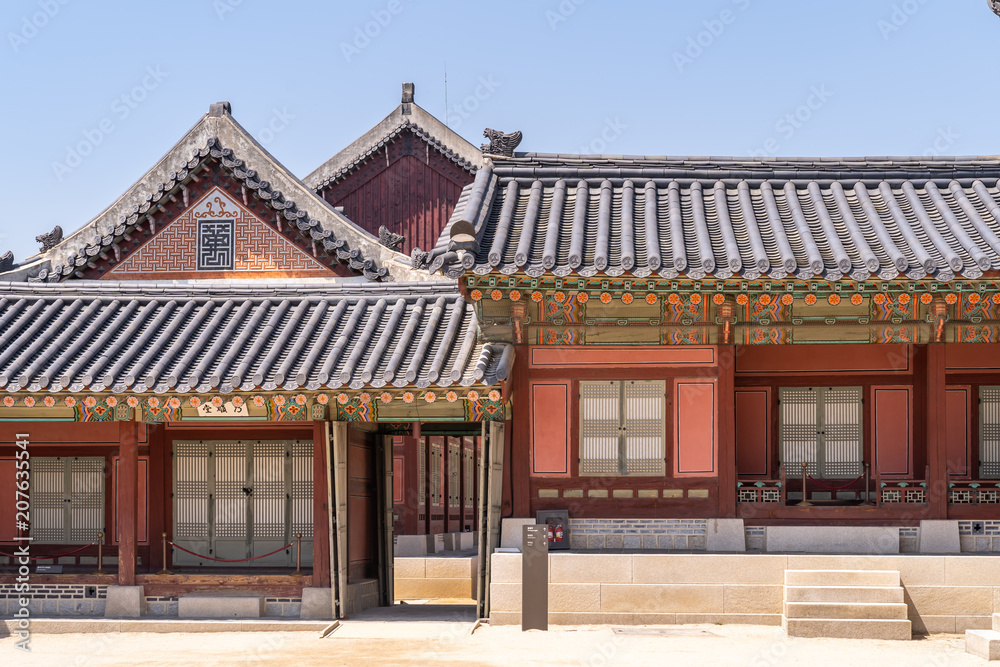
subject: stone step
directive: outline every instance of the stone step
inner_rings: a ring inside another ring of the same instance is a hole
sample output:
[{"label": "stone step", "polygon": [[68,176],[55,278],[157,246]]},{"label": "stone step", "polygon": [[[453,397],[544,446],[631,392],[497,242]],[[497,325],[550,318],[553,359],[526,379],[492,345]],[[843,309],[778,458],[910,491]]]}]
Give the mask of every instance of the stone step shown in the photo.
[{"label": "stone step", "polygon": [[178,597],[178,618],[259,618],[265,616],[265,598],[257,596],[227,595],[189,595]]},{"label": "stone step", "polygon": [[[1000,661],[1000,631],[994,630],[966,630],[966,652],[989,661]],[[1000,614],[994,614],[994,627],[996,627]]]},{"label": "stone step", "polygon": [[907,620],[907,605],[903,603],[862,603],[840,602],[784,602],[784,615],[790,619],[886,619]]},{"label": "stone step", "polygon": [[898,586],[887,587],[833,586],[785,586],[785,598],[787,602],[844,602],[867,603],[900,603],[904,601],[904,590]]},{"label": "stone step", "polygon": [[873,619],[791,619],[782,616],[782,625],[789,637],[878,639],[887,640],[910,640],[912,636],[911,622],[907,620]]},{"label": "stone step", "polygon": [[855,570],[785,570],[785,586],[864,586],[885,587],[900,586],[899,571]]}]

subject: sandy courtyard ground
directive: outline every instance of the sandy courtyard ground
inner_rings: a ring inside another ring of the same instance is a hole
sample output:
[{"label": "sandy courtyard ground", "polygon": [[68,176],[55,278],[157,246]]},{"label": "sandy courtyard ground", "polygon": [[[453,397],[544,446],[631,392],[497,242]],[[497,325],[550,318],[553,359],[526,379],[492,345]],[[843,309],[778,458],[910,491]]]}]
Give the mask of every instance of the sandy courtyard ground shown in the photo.
[{"label": "sandy courtyard ground", "polygon": [[773,665],[827,665],[841,667],[862,664],[905,664],[912,667],[989,664],[964,652],[964,637],[946,634],[907,642],[788,638],[776,627],[695,625],[619,628],[558,626],[547,632],[521,632],[519,627],[481,627],[470,637],[468,622],[384,622],[348,621],[326,639],[313,632],[156,634],[144,633],[92,635],[76,634],[34,634],[31,654],[15,650],[13,637],[0,638],[0,666],[207,665],[293,665],[297,667],[340,665],[425,665],[444,664],[487,665],[736,665],[753,667]]}]

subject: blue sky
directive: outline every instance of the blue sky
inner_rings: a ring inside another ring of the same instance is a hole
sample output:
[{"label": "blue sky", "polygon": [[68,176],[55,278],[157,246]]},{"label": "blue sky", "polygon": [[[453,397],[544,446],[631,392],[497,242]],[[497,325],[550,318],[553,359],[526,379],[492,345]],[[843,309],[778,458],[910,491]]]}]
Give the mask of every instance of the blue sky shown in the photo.
[{"label": "blue sky", "polygon": [[[217,100],[231,101],[235,118],[301,178],[378,122],[398,104],[401,81],[416,82],[416,101],[478,146],[484,126],[525,133],[520,151],[690,155],[959,155],[1000,153],[1000,21],[982,0],[728,0],[652,1],[546,0],[507,2],[418,2],[414,0],[357,0],[350,2],[235,0],[110,1],[58,0],[6,0],[0,10],[0,73],[6,89],[0,108],[4,158],[0,166],[8,202],[0,223],[0,251],[12,248],[18,261],[38,250],[33,237],[59,224],[68,232],[86,224],[150,168]],[[73,160],[71,153],[83,142],[88,154]]]}]

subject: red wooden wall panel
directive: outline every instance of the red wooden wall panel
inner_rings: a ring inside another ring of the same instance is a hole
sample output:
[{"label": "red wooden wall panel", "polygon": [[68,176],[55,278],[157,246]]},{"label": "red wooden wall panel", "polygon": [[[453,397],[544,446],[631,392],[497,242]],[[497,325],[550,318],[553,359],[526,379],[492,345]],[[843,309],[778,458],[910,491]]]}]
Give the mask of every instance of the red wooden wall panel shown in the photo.
[{"label": "red wooden wall panel", "polygon": [[861,373],[878,371],[883,372],[910,372],[913,347],[904,345],[851,345],[848,352],[843,345],[827,344],[804,344],[800,345],[781,345],[739,346],[736,355],[737,361],[736,370],[737,374],[760,373],[839,372]]},{"label": "red wooden wall panel", "polygon": [[569,473],[569,406],[570,382],[531,382],[531,437],[532,475],[565,475]]},{"label": "red wooden wall panel", "polygon": [[950,475],[962,477],[969,475],[969,448],[970,414],[972,391],[971,386],[950,386],[946,388],[947,452],[947,464]]},{"label": "red wooden wall panel", "polygon": [[675,383],[674,424],[674,473],[678,476],[714,476],[716,472],[716,447],[717,443],[716,412],[716,382],[709,380],[687,380],[677,379]]},{"label": "red wooden wall panel", "polygon": [[0,488],[4,493],[4,498],[0,503],[0,543],[11,542],[19,533],[16,527],[16,501],[24,498],[17,498],[15,493],[16,487],[16,458],[2,458],[0,462]]},{"label": "red wooden wall panel", "polygon": [[369,158],[365,163],[322,191],[322,196],[334,206],[343,206],[345,215],[361,227],[376,235],[380,224],[406,237],[402,250],[408,254],[414,246],[427,250],[433,248],[456,206],[463,187],[474,181],[474,175],[458,166],[411,132],[405,131]]},{"label": "red wooden wall panel", "polygon": [[621,348],[612,347],[598,348],[573,347],[569,348],[537,346],[531,348],[531,366],[536,367],[602,366],[618,368],[650,365],[709,366],[717,364],[715,347],[657,347],[639,348],[635,347]]},{"label": "red wooden wall panel", "polygon": [[393,456],[393,495],[394,503],[403,503],[404,476],[404,457],[400,456]]},{"label": "red wooden wall panel", "polygon": [[964,372],[978,372],[987,371],[994,372],[1000,368],[1000,347],[993,343],[978,344],[970,343],[963,343],[959,344],[945,344],[945,362],[947,370],[960,370]]},{"label": "red wooden wall panel", "polygon": [[770,448],[770,419],[771,391],[769,387],[736,390],[735,396],[736,445],[737,473],[741,475],[767,476],[769,470]]},{"label": "red wooden wall panel", "polygon": [[348,582],[353,583],[366,578],[373,578],[377,576],[376,554],[376,537],[377,519],[376,509],[375,450],[374,435],[349,428],[347,460],[348,478]]},{"label": "red wooden wall panel", "polygon": [[872,413],[875,455],[875,462],[881,475],[910,475],[912,468],[912,410],[911,391],[909,387],[873,387]]}]

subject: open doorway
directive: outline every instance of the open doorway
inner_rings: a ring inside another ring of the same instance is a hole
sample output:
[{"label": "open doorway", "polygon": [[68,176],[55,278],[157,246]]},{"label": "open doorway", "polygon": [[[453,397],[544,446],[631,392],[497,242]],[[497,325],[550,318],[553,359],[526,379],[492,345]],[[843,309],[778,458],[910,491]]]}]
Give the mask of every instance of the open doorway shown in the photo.
[{"label": "open doorway", "polygon": [[[384,610],[376,613],[440,620],[477,619],[483,606],[484,555],[481,542],[490,512],[482,491],[491,478],[484,469],[490,429],[480,423],[416,424],[404,432],[390,430],[386,424],[368,428],[334,423],[332,478],[335,490],[333,499],[339,559],[335,580],[344,587],[342,607],[349,618],[377,606]],[[502,457],[504,443],[501,428],[497,446]]]}]

